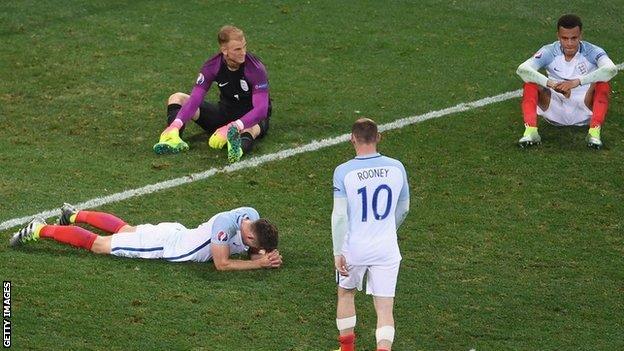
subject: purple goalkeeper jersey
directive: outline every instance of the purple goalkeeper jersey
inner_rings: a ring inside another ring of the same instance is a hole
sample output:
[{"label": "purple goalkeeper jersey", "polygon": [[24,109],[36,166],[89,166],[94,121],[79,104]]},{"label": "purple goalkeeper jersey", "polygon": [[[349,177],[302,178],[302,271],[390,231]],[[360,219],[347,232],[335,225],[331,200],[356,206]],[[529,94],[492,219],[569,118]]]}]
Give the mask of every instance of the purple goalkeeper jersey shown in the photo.
[{"label": "purple goalkeeper jersey", "polygon": [[246,53],[245,62],[235,71],[230,71],[221,52],[205,62],[200,71],[190,97],[176,116],[185,123],[189,121],[203,100],[213,82],[218,85],[220,92],[220,99],[219,103],[223,109],[230,117],[232,121],[238,119],[243,123],[244,128],[248,128],[258,123],[267,117],[270,102],[268,78],[266,70],[262,62],[256,57],[250,53]]}]

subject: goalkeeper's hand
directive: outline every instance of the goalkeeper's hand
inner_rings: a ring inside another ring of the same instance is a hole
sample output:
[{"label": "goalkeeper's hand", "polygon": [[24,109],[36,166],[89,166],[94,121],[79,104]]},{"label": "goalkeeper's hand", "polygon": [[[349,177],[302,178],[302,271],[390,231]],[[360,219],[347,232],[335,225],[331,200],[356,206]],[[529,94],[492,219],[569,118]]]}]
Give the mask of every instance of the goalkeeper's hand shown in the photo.
[{"label": "goalkeeper's hand", "polygon": [[216,149],[221,149],[226,145],[227,141],[227,133],[230,126],[234,125],[238,127],[235,122],[231,122],[219,128],[213,133],[208,142],[210,147]]}]

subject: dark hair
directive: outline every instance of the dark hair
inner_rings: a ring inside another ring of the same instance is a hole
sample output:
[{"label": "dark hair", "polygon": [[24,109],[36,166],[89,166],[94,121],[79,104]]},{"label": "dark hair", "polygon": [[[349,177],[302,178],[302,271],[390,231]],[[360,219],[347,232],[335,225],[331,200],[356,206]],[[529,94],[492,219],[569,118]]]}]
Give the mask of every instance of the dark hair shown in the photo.
[{"label": "dark hair", "polygon": [[261,250],[263,249],[269,252],[277,248],[278,242],[278,231],[276,226],[265,219],[261,218],[251,223],[251,228],[256,235],[257,240]]},{"label": "dark hair", "polygon": [[571,28],[579,27],[579,30],[582,30],[582,23],[580,17],[576,15],[572,14],[567,14],[560,17],[557,23],[557,31],[561,27],[568,29],[573,29]]},{"label": "dark hair", "polygon": [[368,118],[360,118],[353,124],[352,129],[352,133],[356,140],[360,143],[369,144],[373,143],[377,141],[378,130],[377,125],[374,121]]}]

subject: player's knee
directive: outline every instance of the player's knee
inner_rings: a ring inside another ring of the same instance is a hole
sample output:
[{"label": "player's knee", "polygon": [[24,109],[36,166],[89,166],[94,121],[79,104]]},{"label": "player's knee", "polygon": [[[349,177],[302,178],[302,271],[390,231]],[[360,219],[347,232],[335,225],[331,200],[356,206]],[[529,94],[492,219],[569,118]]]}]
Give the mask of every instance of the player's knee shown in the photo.
[{"label": "player's knee", "polygon": [[539,87],[538,85],[534,83],[526,82],[523,87],[523,99],[531,99],[536,100],[538,96],[539,92]]},{"label": "player's knee", "polygon": [[91,248],[91,251],[97,254],[110,254],[111,250],[111,237],[109,236],[104,237],[102,236],[98,236],[94,242]]},{"label": "player's knee", "polygon": [[178,104],[182,105],[187,101],[189,97],[187,94],[179,92],[177,92],[173,94],[168,98],[168,104]]},{"label": "player's knee", "polygon": [[610,84],[607,82],[596,82],[594,86],[594,89],[595,93],[609,93],[611,88],[610,89]]},{"label": "player's knee", "polygon": [[538,89],[538,84],[531,82],[525,82],[523,86],[524,89]]},{"label": "player's knee", "polygon": [[338,289],[338,293],[337,291],[338,298],[353,298],[355,294],[355,289],[346,289],[339,286]]},{"label": "player's knee", "polygon": [[126,224],[122,226],[116,231],[116,233],[129,232],[134,232],[136,229],[136,227]]}]

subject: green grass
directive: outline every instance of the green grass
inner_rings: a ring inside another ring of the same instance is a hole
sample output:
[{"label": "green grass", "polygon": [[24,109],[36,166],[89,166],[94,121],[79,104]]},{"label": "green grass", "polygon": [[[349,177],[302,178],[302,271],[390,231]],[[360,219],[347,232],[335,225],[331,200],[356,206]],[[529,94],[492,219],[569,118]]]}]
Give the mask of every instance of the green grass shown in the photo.
[{"label": "green grass", "polygon": [[[23,1],[4,5],[0,17],[0,123],[0,222],[60,206],[63,201],[80,202],[227,164],[226,153],[211,150],[196,125],[186,129],[191,151],[163,158],[150,151],[165,123],[165,99],[174,91],[189,91],[201,64],[216,51],[215,33],[222,24],[233,23],[245,29],[250,50],[262,57],[269,71],[274,109],[270,134],[257,147],[255,155],[267,154],[345,133],[358,116],[365,115],[383,123],[520,88],[514,69],[542,45],[554,41],[557,15],[573,10],[583,18],[586,39],[605,48],[615,63],[623,62],[621,1],[552,1],[542,4],[526,1],[417,2],[245,1],[234,2],[100,1]],[[607,148],[597,152],[584,147],[585,129],[541,126],[542,146],[524,151],[515,146],[523,128],[517,99],[387,132],[380,146],[381,152],[404,161],[410,179],[412,210],[400,232],[403,259],[396,300],[396,350],[572,350],[583,349],[614,350],[624,348],[624,269],[623,211],[624,103],[621,74],[612,81],[613,94],[603,136]],[[154,349],[209,350],[327,350],[335,347],[335,291],[330,230],[332,169],[352,156],[351,146],[344,144],[102,207],[134,223],[177,221],[194,227],[218,211],[251,204],[280,227],[284,268],[274,271],[218,273],[211,264],[181,264],[97,256],[51,242],[39,242],[17,250],[0,247],[0,276],[13,282],[13,347],[17,350],[83,349],[101,350]],[[373,349],[375,322],[370,297],[357,296],[359,350]],[[13,229],[0,235],[6,241]]]}]

